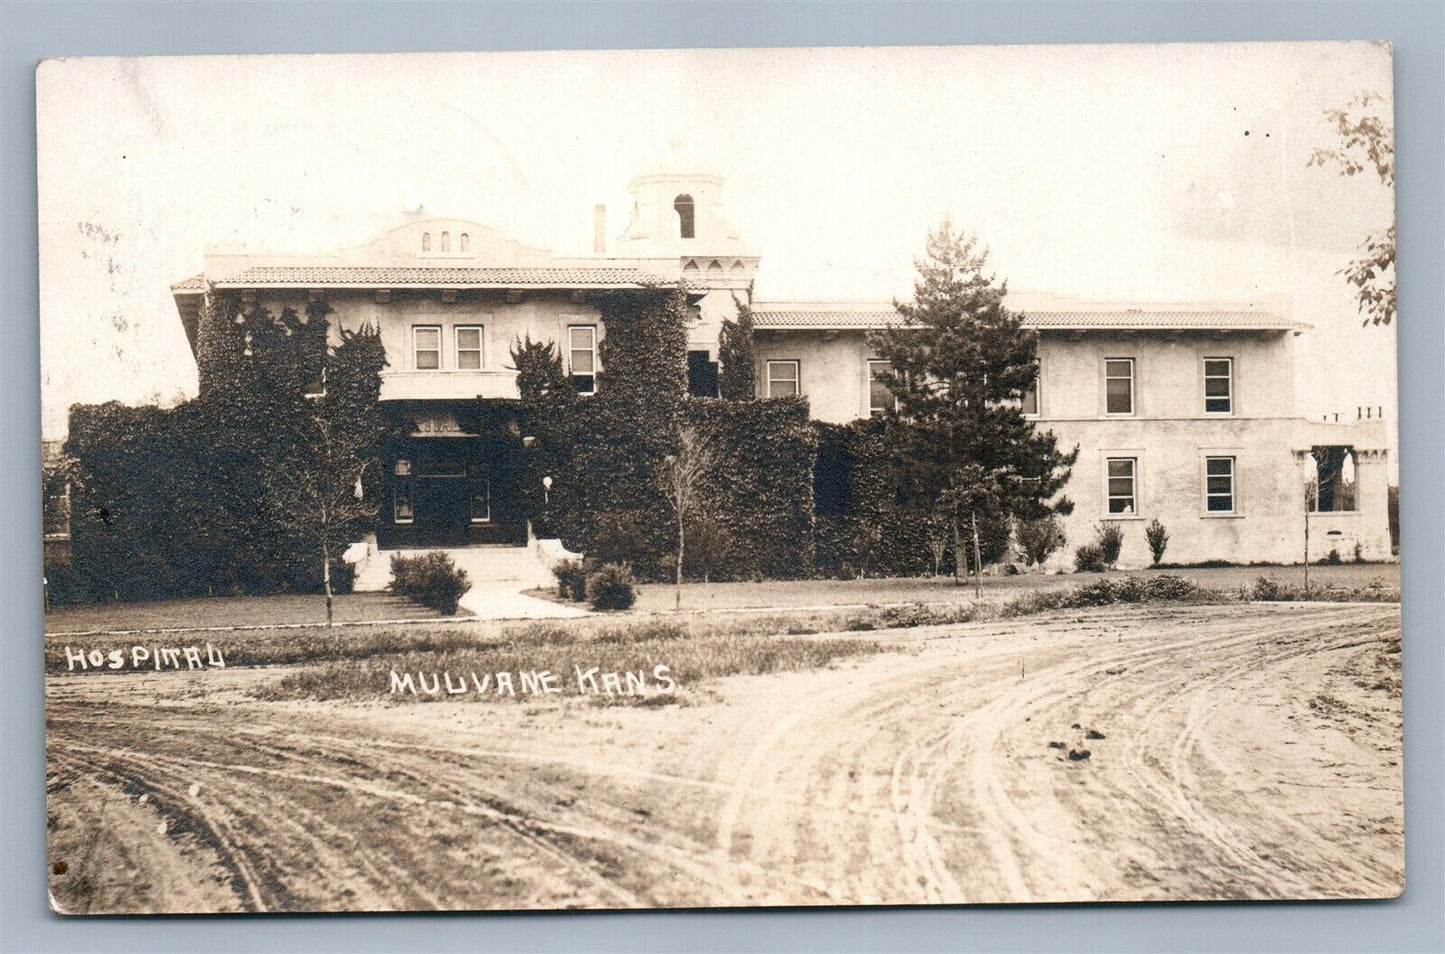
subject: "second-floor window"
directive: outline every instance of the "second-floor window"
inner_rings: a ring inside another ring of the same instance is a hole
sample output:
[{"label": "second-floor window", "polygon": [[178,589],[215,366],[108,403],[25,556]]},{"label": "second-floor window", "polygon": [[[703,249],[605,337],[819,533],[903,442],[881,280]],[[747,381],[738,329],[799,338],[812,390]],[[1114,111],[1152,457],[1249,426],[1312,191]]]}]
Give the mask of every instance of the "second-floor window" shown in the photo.
[{"label": "second-floor window", "polygon": [[1106,509],[1108,514],[1124,516],[1137,514],[1137,458],[1106,458]]},{"label": "second-floor window", "polygon": [[585,395],[596,393],[598,368],[596,326],[592,325],[575,325],[568,328],[568,347],[570,376],[577,393]]},{"label": "second-floor window", "polygon": [[483,327],[478,325],[465,325],[455,327],[456,367],[460,370],[479,370],[483,368]]},{"label": "second-floor window", "polygon": [[1231,358],[1204,358],[1204,409],[1207,414],[1231,414],[1233,410],[1233,363]]},{"label": "second-floor window", "polygon": [[869,415],[879,415],[896,408],[897,399],[887,384],[880,376],[888,373],[891,369],[891,363],[885,360],[872,359],[868,361]]},{"label": "second-floor window", "polygon": [[1031,416],[1038,416],[1040,412],[1040,381],[1042,376],[1041,367],[1036,370],[1036,375],[1033,382],[1023,393],[1021,403],[1021,410],[1023,414]]},{"label": "second-floor window", "polygon": [[1111,415],[1132,415],[1135,410],[1135,363],[1133,358],[1110,358],[1105,360],[1105,413]]},{"label": "second-floor window", "polygon": [[766,392],[768,397],[784,397],[797,396],[801,393],[800,386],[800,362],[796,360],[771,360],[766,363]]},{"label": "second-floor window", "polygon": [[439,370],[441,366],[441,327],[436,325],[421,325],[413,327],[413,339],[414,369],[419,370]]}]

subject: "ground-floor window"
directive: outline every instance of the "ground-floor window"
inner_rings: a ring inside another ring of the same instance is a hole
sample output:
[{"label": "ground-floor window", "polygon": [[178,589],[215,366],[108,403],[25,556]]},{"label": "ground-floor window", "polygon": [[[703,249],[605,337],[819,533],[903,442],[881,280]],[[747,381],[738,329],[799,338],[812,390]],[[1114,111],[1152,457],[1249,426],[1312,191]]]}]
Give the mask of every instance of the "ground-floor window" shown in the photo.
[{"label": "ground-floor window", "polygon": [[768,397],[788,397],[797,396],[801,393],[800,384],[800,362],[796,360],[771,360],[766,363],[766,389]]},{"label": "ground-floor window", "polygon": [[400,524],[413,523],[414,515],[411,474],[412,474],[410,459],[398,459],[394,466],[393,493],[393,522]]},{"label": "ground-floor window", "polygon": [[1136,484],[1137,470],[1137,458],[1107,458],[1106,463],[1106,509],[1109,514],[1132,515],[1137,514],[1137,488]]},{"label": "ground-floor window", "polygon": [[1206,510],[1210,513],[1233,513],[1235,509],[1235,458],[1231,456],[1205,458],[1205,484]]}]

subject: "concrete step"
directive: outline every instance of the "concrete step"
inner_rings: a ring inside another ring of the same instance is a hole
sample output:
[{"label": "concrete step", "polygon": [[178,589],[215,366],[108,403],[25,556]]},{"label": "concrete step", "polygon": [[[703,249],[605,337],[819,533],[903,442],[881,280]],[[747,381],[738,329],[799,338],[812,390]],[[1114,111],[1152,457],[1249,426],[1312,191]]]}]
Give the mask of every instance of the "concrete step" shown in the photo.
[{"label": "concrete step", "polygon": [[516,584],[518,590],[533,586],[547,586],[554,582],[549,559],[542,557],[542,548],[490,545],[473,547],[394,550],[369,549],[366,556],[358,563],[353,589],[359,592],[385,591],[391,582],[390,560],[393,555],[415,556],[438,551],[447,553],[457,567],[466,571],[472,586],[501,583]]}]

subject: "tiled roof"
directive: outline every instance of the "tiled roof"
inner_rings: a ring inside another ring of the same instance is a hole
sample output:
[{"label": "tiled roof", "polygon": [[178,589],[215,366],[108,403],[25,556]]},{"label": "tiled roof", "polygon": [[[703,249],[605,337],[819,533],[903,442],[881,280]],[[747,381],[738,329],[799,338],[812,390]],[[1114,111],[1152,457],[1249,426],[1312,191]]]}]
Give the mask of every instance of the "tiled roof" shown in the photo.
[{"label": "tiled roof", "polygon": [[[539,266],[505,267],[329,266],[256,266],[215,281],[218,287],[298,287],[313,288],[336,287],[381,288],[422,287],[575,287],[598,288],[633,287],[665,283],[666,277],[635,267],[561,267]],[[174,292],[204,291],[204,276],[196,276],[172,286]]]},{"label": "tiled roof", "polygon": [[[1277,314],[1263,311],[1164,311],[1134,310],[1112,311],[1051,311],[1029,310],[1024,312],[1024,326],[1038,329],[1085,330],[1205,330],[1228,329],[1255,330],[1297,330],[1308,327]],[[894,310],[759,310],[753,312],[755,327],[761,329],[878,329],[900,322],[900,316]]]}]

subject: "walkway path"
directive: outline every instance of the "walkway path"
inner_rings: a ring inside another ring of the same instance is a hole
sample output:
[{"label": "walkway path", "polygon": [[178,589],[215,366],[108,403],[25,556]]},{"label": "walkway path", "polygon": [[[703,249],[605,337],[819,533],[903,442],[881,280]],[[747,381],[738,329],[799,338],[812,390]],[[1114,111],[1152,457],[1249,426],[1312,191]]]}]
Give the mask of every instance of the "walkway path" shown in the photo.
[{"label": "walkway path", "polygon": [[[523,590],[553,586],[555,582],[548,565],[532,547],[478,546],[459,548],[437,548],[449,555],[457,567],[467,572],[472,587],[460,598],[460,606],[479,619],[501,619],[573,618],[588,615],[585,610],[526,595]],[[354,587],[358,591],[380,591],[386,588],[390,580],[390,559],[396,553],[414,556],[433,551],[414,549],[402,551],[377,550],[367,559],[358,573]]]}]

